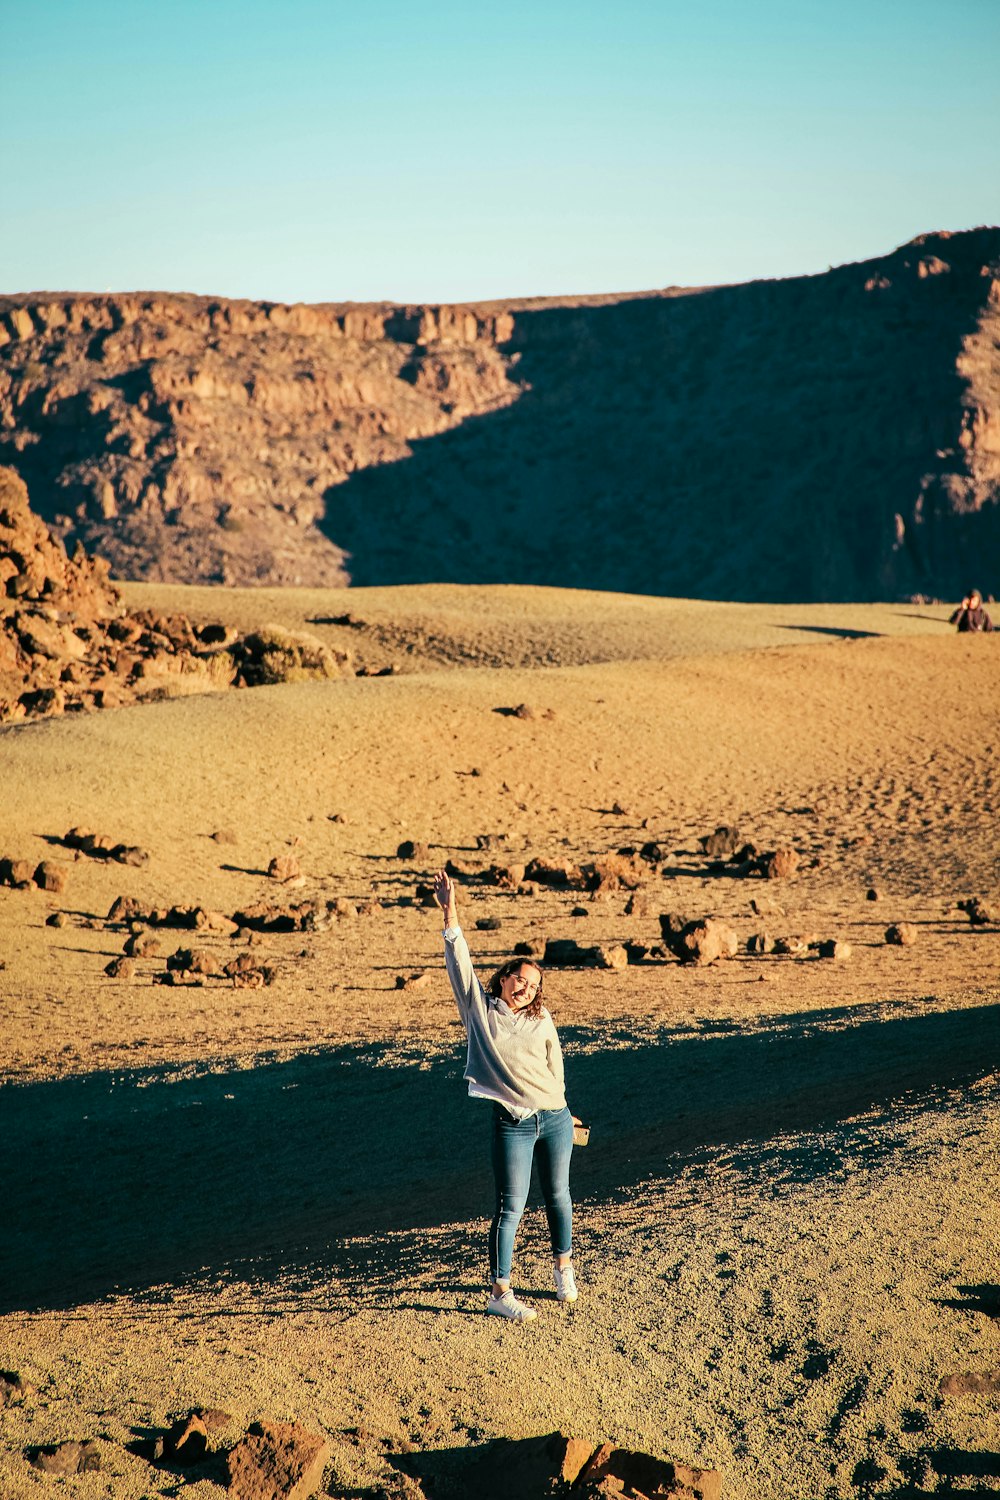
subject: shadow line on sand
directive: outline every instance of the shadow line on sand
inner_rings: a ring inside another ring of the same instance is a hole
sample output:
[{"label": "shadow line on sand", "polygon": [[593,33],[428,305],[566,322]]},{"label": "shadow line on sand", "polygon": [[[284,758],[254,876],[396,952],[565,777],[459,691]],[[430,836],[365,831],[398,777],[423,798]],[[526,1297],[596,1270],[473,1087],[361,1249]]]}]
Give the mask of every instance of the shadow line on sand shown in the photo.
[{"label": "shadow line on sand", "polygon": [[[433,1256],[469,1265],[469,1235],[455,1226],[484,1215],[492,1201],[487,1145],[489,1111],[464,1097],[461,1050],[421,1062],[384,1045],[334,1047],[243,1070],[199,1073],[157,1067],[0,1088],[0,1138],[8,1143],[0,1175],[5,1227],[0,1246],[0,1313],[70,1306],[125,1290],[138,1294],[210,1275],[297,1275],[305,1292],[331,1271],[364,1273],[370,1284],[391,1279],[402,1256],[412,1271],[431,1228]],[[785,1017],[748,1032],[669,1033],[591,1052],[592,1032],[563,1027],[571,1106],[593,1125],[593,1144],[574,1158],[574,1194],[579,1200],[626,1201],[637,1183],[694,1168],[725,1147],[734,1166],[777,1185],[840,1173],[895,1148],[893,1132],[858,1115],[897,1108],[902,1097],[944,1109],[945,1095],[1000,1067],[999,1006],[885,1018],[836,1020],[827,1012]],[[836,1128],[835,1140],[809,1141],[810,1134]]]}]

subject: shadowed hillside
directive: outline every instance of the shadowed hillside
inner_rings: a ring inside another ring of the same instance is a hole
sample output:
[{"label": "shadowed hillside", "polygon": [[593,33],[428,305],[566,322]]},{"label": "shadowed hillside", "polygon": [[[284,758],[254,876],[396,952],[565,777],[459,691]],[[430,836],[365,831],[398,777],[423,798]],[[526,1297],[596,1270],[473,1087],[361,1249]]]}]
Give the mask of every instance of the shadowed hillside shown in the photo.
[{"label": "shadowed hillside", "polygon": [[0,300],[0,453],[27,478],[39,512],[108,557],[118,575],[155,580],[318,585],[512,581],[716,598],[812,600],[960,594],[972,582],[995,588],[1000,533],[1000,229],[924,236],[888,256],[818,276],[686,292],[444,308],[280,306],[160,294],[13,297]]}]

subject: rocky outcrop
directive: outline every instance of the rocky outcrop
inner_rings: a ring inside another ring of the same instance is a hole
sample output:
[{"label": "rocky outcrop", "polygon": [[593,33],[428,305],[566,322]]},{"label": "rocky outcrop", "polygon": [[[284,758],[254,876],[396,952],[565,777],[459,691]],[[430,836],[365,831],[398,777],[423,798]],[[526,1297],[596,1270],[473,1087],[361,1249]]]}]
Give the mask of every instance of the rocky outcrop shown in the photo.
[{"label": "rocky outcrop", "polygon": [[922,236],[887,256],[813,276],[690,291],[455,307],[293,306],[167,294],[0,297],[0,454],[28,480],[40,511],[65,537],[109,557],[115,576],[165,581],[328,585],[460,580],[529,582],[726,598],[792,600],[884,598],[922,592],[958,598],[972,583],[990,589],[979,569],[1000,547],[1000,229]]},{"label": "rocky outcrop", "polygon": [[[79,545],[72,556],[32,511],[25,485],[14,470],[0,467],[0,723],[65,712],[114,707],[185,693],[352,674],[352,657],[308,635],[271,626],[242,636],[215,622],[196,624],[183,615],[159,615],[151,611],[126,612],[104,559],[89,557]],[[131,864],[144,863],[144,852],[74,829],[65,841],[88,854]]]}]

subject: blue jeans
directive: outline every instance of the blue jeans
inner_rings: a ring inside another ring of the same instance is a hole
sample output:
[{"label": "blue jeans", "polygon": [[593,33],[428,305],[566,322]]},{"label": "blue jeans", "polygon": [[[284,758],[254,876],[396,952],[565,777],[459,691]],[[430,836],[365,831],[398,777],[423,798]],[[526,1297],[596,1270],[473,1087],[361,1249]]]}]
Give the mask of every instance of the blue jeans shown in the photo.
[{"label": "blue jeans", "polygon": [[558,1110],[543,1110],[524,1120],[516,1120],[500,1104],[493,1104],[492,1161],[496,1191],[496,1205],[489,1235],[490,1267],[493,1281],[509,1281],[515,1236],[526,1204],[533,1158],[537,1163],[539,1181],[542,1191],[554,1257],[572,1253],[572,1205],[569,1189],[569,1171],[573,1142],[573,1120],[568,1106]]}]

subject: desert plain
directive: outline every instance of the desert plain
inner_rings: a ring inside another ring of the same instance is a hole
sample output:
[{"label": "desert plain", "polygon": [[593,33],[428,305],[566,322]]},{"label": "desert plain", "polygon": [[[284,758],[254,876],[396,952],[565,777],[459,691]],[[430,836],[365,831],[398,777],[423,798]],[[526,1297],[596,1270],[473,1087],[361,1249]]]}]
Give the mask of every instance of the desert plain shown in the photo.
[{"label": "desert plain", "polygon": [[[955,637],[936,604],[742,605],[511,586],[250,590],[126,584],[127,606],[222,620],[244,631],[269,621],[357,651],[375,674],[209,693],[11,725],[0,731],[3,856],[66,864],[64,891],[0,889],[1,1364],[35,1389],[0,1412],[0,1497],[217,1497],[218,1475],[152,1466],[138,1446],[194,1405],[225,1409],[236,1433],[258,1418],[299,1421],[331,1442],[324,1494],[371,1498],[415,1476],[430,1495],[465,1494],[463,1462],[491,1440],[561,1431],[720,1471],[726,1500],[832,1500],[1000,1493],[1000,1252],[996,1168],[1000,1129],[1000,925],[971,923],[959,900],[999,901],[1000,637]],[[443,972],[439,916],[416,892],[444,862],[586,861],[658,843],[640,890],[510,889],[462,878],[459,909],[482,977],[521,941],[634,946],[627,968],[551,968],[545,990],[564,1044],[569,1103],[593,1128],[573,1167],[579,1303],[554,1301],[543,1214],[534,1194],[521,1233],[514,1284],[540,1316],[523,1328],[486,1318],[485,1233],[491,1205],[487,1107],[464,1097],[462,1033]],[[184,905],[231,914],[265,900],[341,903],[309,931],[199,932],[221,965],[243,948],[274,971],[271,985],[162,984],[166,955],[193,937],[168,930],[128,980],[105,975],[130,933],[107,915],[121,894],[153,909]],[[739,952],[704,968],[660,950],[660,913],[720,917],[739,935]],[[763,849],[794,847],[800,859],[792,878],[771,880],[708,860],[698,841],[723,824]],[[70,1438],[98,1440],[102,1469],[58,1482],[28,1466],[25,1449]],[[149,852],[141,867],[90,858],[63,842],[79,826]],[[301,872],[285,888],[266,875],[271,859],[292,854]],[[762,934],[801,940],[787,953],[747,951]],[[819,957],[826,939],[851,947],[845,957]],[[899,922],[912,925],[906,946],[884,937]]]}]

